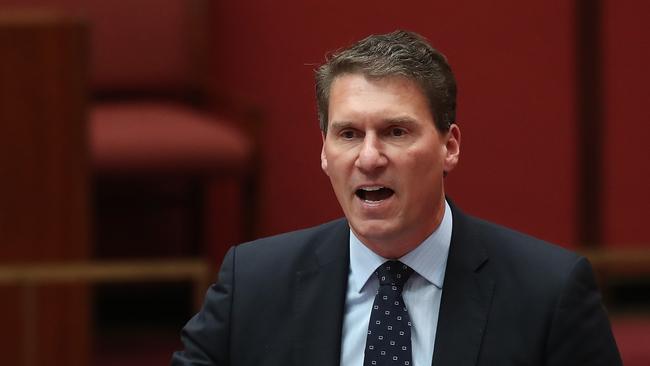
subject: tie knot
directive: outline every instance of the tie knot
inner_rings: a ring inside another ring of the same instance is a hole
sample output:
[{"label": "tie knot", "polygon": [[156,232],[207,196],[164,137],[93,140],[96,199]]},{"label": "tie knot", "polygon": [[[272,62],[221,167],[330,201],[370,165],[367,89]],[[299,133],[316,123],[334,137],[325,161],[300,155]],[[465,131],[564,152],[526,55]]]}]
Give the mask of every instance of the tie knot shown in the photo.
[{"label": "tie knot", "polygon": [[411,268],[404,264],[398,261],[387,261],[378,267],[375,273],[380,281],[380,285],[385,285],[396,286],[401,289],[410,276],[414,272]]}]

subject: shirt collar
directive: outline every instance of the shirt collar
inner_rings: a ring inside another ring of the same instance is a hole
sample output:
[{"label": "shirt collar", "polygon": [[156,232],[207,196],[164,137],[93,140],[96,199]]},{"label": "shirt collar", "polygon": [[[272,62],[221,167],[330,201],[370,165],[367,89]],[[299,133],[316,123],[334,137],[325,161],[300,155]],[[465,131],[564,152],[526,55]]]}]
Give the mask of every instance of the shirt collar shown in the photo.
[{"label": "shirt collar", "polygon": [[[415,272],[438,288],[442,288],[451,238],[453,221],[450,207],[445,200],[445,211],[440,224],[436,230],[414,249],[398,260],[412,268]],[[367,282],[378,266],[388,260],[375,253],[362,243],[350,229],[350,278],[349,285],[355,292],[361,292]]]}]

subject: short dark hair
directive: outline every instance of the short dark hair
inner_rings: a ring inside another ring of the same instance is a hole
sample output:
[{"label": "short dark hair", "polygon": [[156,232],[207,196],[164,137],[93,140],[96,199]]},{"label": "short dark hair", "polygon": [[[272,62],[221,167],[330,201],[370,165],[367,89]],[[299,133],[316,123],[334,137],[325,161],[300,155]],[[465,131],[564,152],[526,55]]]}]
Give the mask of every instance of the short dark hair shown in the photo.
[{"label": "short dark hair", "polygon": [[321,130],[326,134],[328,126],[328,112],[331,83],[340,75],[359,73],[371,78],[380,78],[392,76],[401,76],[414,80],[422,90],[428,101],[437,129],[442,132],[446,132],[455,121],[456,109],[456,82],[446,57],[430,45],[425,38],[413,32],[398,30],[387,34],[372,35],[358,42],[327,57],[326,62],[316,70],[316,91],[318,115]]}]

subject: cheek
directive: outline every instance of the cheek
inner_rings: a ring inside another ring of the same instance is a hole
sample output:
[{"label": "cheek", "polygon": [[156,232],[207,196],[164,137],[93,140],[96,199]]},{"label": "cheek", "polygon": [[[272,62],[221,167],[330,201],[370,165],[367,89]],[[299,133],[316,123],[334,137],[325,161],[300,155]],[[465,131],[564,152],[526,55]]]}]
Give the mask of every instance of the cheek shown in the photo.
[{"label": "cheek", "polygon": [[403,159],[402,164],[403,169],[399,173],[397,178],[410,187],[406,189],[412,190],[413,196],[423,197],[431,195],[442,177],[442,160],[435,155],[420,155],[416,156],[406,155],[407,159]]},{"label": "cheek", "polygon": [[345,175],[350,168],[353,164],[352,154],[347,151],[339,151],[332,149],[334,150],[326,150],[324,155],[325,159],[321,159],[321,163],[323,168],[327,170],[328,175],[332,176],[333,175],[337,176]]},{"label": "cheek", "polygon": [[405,173],[421,177],[429,176],[441,169],[442,163],[443,161],[440,154],[429,151],[431,150],[425,151],[419,150],[408,151],[410,150],[404,151],[398,156],[398,162],[404,169]]}]

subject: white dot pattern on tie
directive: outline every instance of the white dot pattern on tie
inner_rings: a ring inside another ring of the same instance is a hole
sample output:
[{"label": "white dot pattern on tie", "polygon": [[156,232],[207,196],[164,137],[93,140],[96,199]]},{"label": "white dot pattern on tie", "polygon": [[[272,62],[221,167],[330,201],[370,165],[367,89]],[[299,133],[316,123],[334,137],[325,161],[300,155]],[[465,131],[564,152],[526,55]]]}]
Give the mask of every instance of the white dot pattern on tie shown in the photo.
[{"label": "white dot pattern on tie", "polygon": [[364,359],[364,366],[393,366],[400,365],[409,366],[411,362],[411,324],[407,310],[402,297],[403,286],[413,272],[411,268],[398,261],[387,261],[378,267],[375,273],[381,283],[376,294],[371,314],[368,331]]}]

